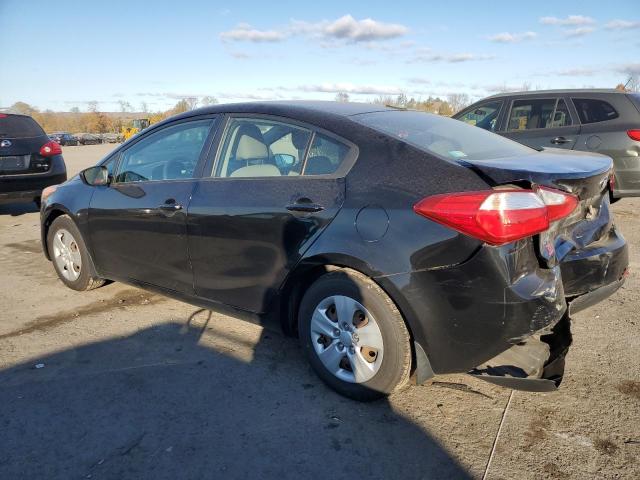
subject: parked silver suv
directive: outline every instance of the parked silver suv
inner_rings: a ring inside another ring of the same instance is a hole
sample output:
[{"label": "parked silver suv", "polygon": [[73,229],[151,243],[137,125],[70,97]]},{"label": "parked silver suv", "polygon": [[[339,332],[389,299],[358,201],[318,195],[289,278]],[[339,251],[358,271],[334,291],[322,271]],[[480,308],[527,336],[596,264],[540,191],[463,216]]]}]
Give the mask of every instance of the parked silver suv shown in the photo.
[{"label": "parked silver suv", "polygon": [[519,92],[498,94],[477,102],[452,117],[499,134],[535,148],[562,148],[595,152],[610,156],[614,160],[615,180],[612,192],[613,198],[640,196],[640,94],[606,89],[578,89]]}]

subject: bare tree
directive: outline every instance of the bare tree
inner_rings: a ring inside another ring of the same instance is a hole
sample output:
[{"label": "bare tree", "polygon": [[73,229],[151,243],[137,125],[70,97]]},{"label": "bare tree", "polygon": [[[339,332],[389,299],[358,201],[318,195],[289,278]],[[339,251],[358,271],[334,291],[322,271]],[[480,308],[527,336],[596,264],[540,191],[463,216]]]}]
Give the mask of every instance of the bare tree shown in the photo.
[{"label": "bare tree", "polygon": [[92,101],[87,102],[87,107],[89,112],[93,112],[94,113],[98,111],[98,102],[94,100]]},{"label": "bare tree", "polygon": [[453,113],[460,111],[471,103],[470,100],[469,95],[465,93],[452,93],[447,96],[447,101]]},{"label": "bare tree", "polygon": [[217,98],[216,98],[212,96],[203,96],[200,100],[200,104],[204,106],[217,104],[218,102]]},{"label": "bare tree", "polygon": [[623,88],[628,91],[633,92],[639,92],[640,90],[640,80],[637,75],[633,74],[631,74]]},{"label": "bare tree", "polygon": [[338,92],[335,97],[335,100],[338,102],[342,102],[344,103],[349,102],[350,98],[347,92]]},{"label": "bare tree", "polygon": [[143,101],[140,106],[142,112],[147,113],[149,113],[149,109],[147,103]]},{"label": "bare tree", "polygon": [[198,98],[196,97],[185,97],[184,100],[186,103],[188,107],[188,110],[192,110],[196,108],[198,104]]},{"label": "bare tree", "polygon": [[134,110],[133,109],[132,105],[127,101],[123,100],[119,100],[118,102],[120,106],[120,111],[123,113],[130,111]]}]

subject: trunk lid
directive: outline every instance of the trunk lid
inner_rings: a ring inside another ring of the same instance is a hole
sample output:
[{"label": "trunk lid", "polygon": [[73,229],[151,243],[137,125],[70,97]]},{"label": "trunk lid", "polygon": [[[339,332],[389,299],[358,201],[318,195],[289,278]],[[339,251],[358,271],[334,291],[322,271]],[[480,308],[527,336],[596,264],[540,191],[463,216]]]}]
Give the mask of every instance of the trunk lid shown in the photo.
[{"label": "trunk lid", "polygon": [[602,194],[604,190],[608,190],[608,178],[612,172],[613,164],[611,158],[597,154],[570,151],[559,149],[545,149],[540,152],[534,152],[530,155],[495,159],[491,160],[462,160],[461,162],[476,172],[484,179],[494,186],[499,185],[524,182],[552,187],[573,193],[583,200],[597,194]]}]

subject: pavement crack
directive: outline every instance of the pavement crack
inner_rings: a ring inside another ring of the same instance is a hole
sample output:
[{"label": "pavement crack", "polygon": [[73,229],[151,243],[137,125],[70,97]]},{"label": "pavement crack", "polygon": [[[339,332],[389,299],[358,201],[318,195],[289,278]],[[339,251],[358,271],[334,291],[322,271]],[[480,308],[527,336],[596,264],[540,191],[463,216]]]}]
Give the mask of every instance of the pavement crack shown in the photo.
[{"label": "pavement crack", "polygon": [[477,395],[493,400],[493,397],[476,390],[468,386],[467,384],[451,382],[433,381],[430,385],[446,388],[457,390]]}]

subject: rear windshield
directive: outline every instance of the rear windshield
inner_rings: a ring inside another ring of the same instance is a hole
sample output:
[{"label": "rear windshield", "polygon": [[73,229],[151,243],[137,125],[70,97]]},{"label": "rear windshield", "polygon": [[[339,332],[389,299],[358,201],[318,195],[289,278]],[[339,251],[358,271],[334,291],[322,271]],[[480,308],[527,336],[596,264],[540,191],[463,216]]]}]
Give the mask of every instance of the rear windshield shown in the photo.
[{"label": "rear windshield", "polygon": [[0,138],[23,138],[36,137],[45,135],[44,131],[34,119],[28,116],[0,114]]},{"label": "rear windshield", "polygon": [[469,125],[455,119],[414,111],[385,111],[356,115],[351,117],[355,121],[448,160],[487,160],[531,154],[535,150],[477,127]]}]

